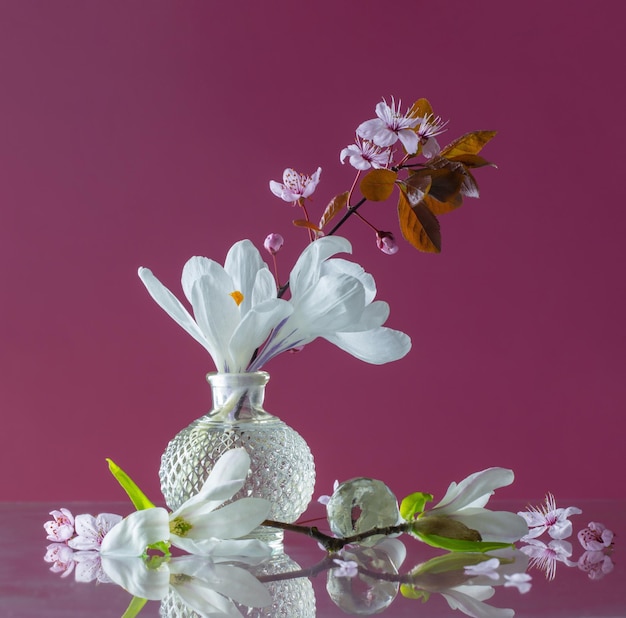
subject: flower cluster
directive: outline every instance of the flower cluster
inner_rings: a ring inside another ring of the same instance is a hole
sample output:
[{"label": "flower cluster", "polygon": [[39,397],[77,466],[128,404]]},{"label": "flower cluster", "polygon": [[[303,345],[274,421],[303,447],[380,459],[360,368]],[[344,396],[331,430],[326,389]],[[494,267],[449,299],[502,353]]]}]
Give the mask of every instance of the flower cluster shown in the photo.
[{"label": "flower cluster", "polygon": [[[573,534],[573,527],[569,517],[583,513],[578,507],[558,508],[553,494],[547,494],[544,504],[517,513],[528,523],[529,533],[522,538],[526,545],[520,549],[531,558],[531,565],[544,571],[547,579],[552,580],[556,575],[557,562],[571,567],[575,566],[587,573],[591,579],[598,579],[613,570],[613,564],[609,554],[613,543],[613,533],[602,524],[597,522],[590,522],[587,527],[579,531],[577,537],[584,551],[578,561],[572,561],[573,548],[571,543],[565,540]],[[547,544],[537,538],[546,533],[551,539]]]},{"label": "flower cluster", "polygon": [[[182,289],[193,310],[193,317],[176,297],[146,268],[139,268],[139,276],[153,298],[173,319],[210,353],[219,372],[234,373],[258,370],[278,354],[293,349],[298,349],[320,336],[361,360],[375,364],[391,362],[407,355],[411,344],[407,334],[383,326],[390,312],[387,303],[375,300],[376,288],[374,279],[357,264],[334,256],[338,253],[351,253],[351,245],[345,238],[334,236],[319,239],[306,247],[290,273],[290,300],[278,297],[277,285],[269,269],[252,243],[247,240],[236,243],[230,250],[223,265],[204,257],[193,257],[183,266]],[[276,246],[277,239],[273,238],[268,241],[270,248]]]}]

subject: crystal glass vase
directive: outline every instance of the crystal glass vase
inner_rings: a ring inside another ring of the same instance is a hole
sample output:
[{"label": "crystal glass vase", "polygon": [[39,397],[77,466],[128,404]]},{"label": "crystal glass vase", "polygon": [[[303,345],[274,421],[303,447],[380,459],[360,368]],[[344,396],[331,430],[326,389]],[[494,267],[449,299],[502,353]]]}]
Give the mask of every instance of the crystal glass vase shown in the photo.
[{"label": "crystal glass vase", "polygon": [[[264,393],[270,375],[265,372],[247,373],[212,373],[207,376],[212,391],[213,408],[209,413],[194,421],[171,440],[162,456],[159,474],[162,492],[169,508],[174,510],[200,490],[216,461],[225,451],[239,447],[245,448],[251,459],[251,471],[244,486],[231,500],[247,496],[265,498],[273,504],[268,519],[292,523],[304,512],[312,497],[315,478],[315,469],[312,454],[304,439],[284,422],[263,409]],[[251,535],[278,546],[282,544],[283,532],[272,528],[261,527]]]}]

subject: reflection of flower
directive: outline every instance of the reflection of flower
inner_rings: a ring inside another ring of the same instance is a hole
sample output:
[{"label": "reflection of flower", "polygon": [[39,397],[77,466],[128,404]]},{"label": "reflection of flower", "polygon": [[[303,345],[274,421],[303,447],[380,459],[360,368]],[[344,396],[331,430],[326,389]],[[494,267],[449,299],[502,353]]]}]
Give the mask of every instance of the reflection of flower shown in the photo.
[{"label": "reflection of flower", "polygon": [[193,554],[238,555],[251,555],[266,554],[270,549],[260,541],[233,540],[246,535],[266,519],[271,505],[267,500],[259,498],[243,498],[219,508],[225,502],[231,499],[243,486],[250,467],[250,457],[242,447],[225,452],[216,463],[200,491],[172,513],[163,508],[157,507],[136,511],[121,521],[105,536],[101,546],[102,554],[117,556],[142,556],[148,546],[162,542],[170,542],[177,547]]},{"label": "reflection of flower", "polygon": [[578,536],[579,541],[585,550],[600,551],[612,545],[614,536],[613,532],[605,527],[602,523],[596,522],[590,522],[587,527],[579,531],[577,536]]},{"label": "reflection of flower", "polygon": [[443,499],[433,508],[424,512],[420,519],[435,516],[445,516],[460,522],[469,528],[480,533],[482,540],[487,541],[514,542],[518,540],[527,533],[527,527],[523,519],[516,514],[504,511],[496,512],[484,508],[495,489],[511,484],[514,479],[513,471],[502,468],[490,468],[485,470],[472,474],[459,483],[451,483]]},{"label": "reflection of flower", "polygon": [[451,609],[461,611],[469,616],[480,618],[511,618],[515,614],[514,610],[506,608],[495,608],[483,602],[494,596],[495,591],[493,587],[482,585],[461,585],[444,590],[440,592],[447,602]]},{"label": "reflection of flower", "polygon": [[335,567],[333,572],[336,577],[355,577],[358,573],[358,562],[351,560],[345,560],[340,558],[336,558],[332,561],[338,566]]},{"label": "reflection of flower", "polygon": [[287,202],[297,203],[299,200],[308,198],[315,190],[319,181],[322,169],[318,167],[315,173],[311,177],[299,173],[290,168],[285,169],[283,175],[283,184],[274,181],[270,181],[270,189],[273,194]]},{"label": "reflection of flower", "polygon": [[544,504],[537,507],[531,507],[526,511],[522,511],[518,513],[527,523],[529,527],[529,531],[524,540],[535,538],[547,531],[550,537],[554,539],[564,539],[569,537],[572,533],[572,525],[568,518],[572,515],[583,513],[578,507],[557,508],[555,499],[552,494],[547,494]]},{"label": "reflection of flower", "polygon": [[103,568],[112,581],[125,589],[136,597],[151,600],[161,600],[171,593],[177,594],[185,605],[202,616],[223,616],[233,617],[242,616],[232,601],[253,607],[264,607],[270,603],[271,599],[267,590],[256,578],[243,568],[228,564],[218,564],[208,559],[195,556],[184,556],[164,561],[156,567],[146,564],[143,559],[136,557],[118,557],[102,556]]},{"label": "reflection of flower", "polygon": [[75,534],[74,523],[74,518],[71,512],[67,508],[62,508],[59,510],[54,510],[50,512],[54,519],[45,523],[44,528],[47,533],[47,539],[54,542],[61,543],[69,540]]},{"label": "reflection of flower", "polygon": [[47,546],[46,553],[44,557],[45,562],[52,563],[50,570],[55,573],[61,573],[61,577],[67,577],[73,570],[75,565],[74,558],[74,551],[64,543],[53,543]]},{"label": "reflection of flower", "polygon": [[528,566],[537,568],[545,572],[545,575],[548,580],[553,580],[556,574],[557,563],[560,562],[569,566],[574,566],[577,564],[568,559],[572,554],[572,546],[568,541],[556,539],[546,544],[536,539],[530,539],[525,546],[519,549],[531,558]]},{"label": "reflection of flower", "polygon": [[530,590],[532,586],[530,582],[532,578],[528,573],[515,573],[511,575],[506,574],[503,576],[505,580],[504,587],[516,587],[521,594],[525,594]]},{"label": "reflection of flower", "polygon": [[75,521],[76,536],[68,542],[69,546],[76,550],[99,550],[103,539],[110,529],[123,519],[120,515],[108,513],[102,513],[95,517],[89,514],[83,514],[76,516]]},{"label": "reflection of flower", "polygon": [[293,310],[274,330],[249,369],[258,370],[269,360],[280,353],[308,343],[320,336],[363,361],[375,364],[387,363],[402,357],[410,350],[410,339],[406,334],[382,326],[389,314],[389,308],[386,302],[374,301],[376,287],[374,279],[357,264],[339,258],[329,259],[338,252],[351,253],[351,245],[346,239],[335,236],[328,236],[310,243],[301,254],[290,274],[291,299],[289,303]]},{"label": "reflection of flower", "polygon": [[611,557],[602,551],[592,551],[588,550],[583,553],[579,559],[577,564],[579,569],[587,573],[589,578],[596,581],[612,571],[614,566]]},{"label": "reflection of flower", "polygon": [[384,100],[376,105],[377,118],[363,122],[357,129],[357,135],[372,142],[378,146],[385,147],[393,145],[398,139],[410,155],[418,151],[418,137],[414,129],[421,119],[408,111],[404,115],[400,112],[401,102],[396,106],[393,98],[390,106]]},{"label": "reflection of flower", "polygon": [[139,276],[153,298],[182,328],[207,349],[219,371],[232,373],[245,371],[255,349],[260,346],[272,330],[292,310],[287,302],[278,298],[274,279],[259,253],[249,240],[244,240],[235,244],[228,253],[223,267],[215,261],[202,257],[193,257],[185,265],[182,276],[182,286],[186,297],[193,307],[195,320],[176,297],[146,268],[139,268]]}]

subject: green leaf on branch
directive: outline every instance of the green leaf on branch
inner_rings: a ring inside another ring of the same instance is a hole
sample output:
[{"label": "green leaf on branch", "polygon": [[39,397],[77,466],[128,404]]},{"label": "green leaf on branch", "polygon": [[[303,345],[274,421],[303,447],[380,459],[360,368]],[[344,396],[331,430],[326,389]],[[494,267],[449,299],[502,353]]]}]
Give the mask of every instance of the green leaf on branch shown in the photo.
[{"label": "green leaf on branch", "polygon": [[475,541],[450,538],[432,534],[426,534],[418,531],[414,531],[415,535],[430,546],[451,551],[468,552],[486,552],[513,547],[511,543],[507,543],[484,541]]},{"label": "green leaf on branch", "polygon": [[327,206],[319,222],[319,229],[323,229],[324,226],[347,205],[349,192],[347,191],[334,197]]},{"label": "green leaf on branch", "polygon": [[477,155],[487,143],[496,135],[497,131],[475,131],[466,134],[458,138],[441,150],[440,155],[448,159],[460,155]]},{"label": "green leaf on branch", "polygon": [[131,478],[117,465],[111,459],[107,458],[109,469],[113,475],[125,491],[131,500],[137,510],[142,510],[150,508],[154,508],[155,505],[150,501]]},{"label": "green leaf on branch", "polygon": [[462,570],[467,566],[475,565],[490,559],[492,556],[486,556],[482,553],[474,552],[449,552],[449,553],[435,557],[419,565],[410,571],[410,575],[416,577],[427,574],[430,575]]},{"label": "green leaf on branch", "polygon": [[441,236],[439,222],[423,201],[419,200],[412,204],[410,200],[414,200],[411,193],[401,187],[398,205],[398,216],[401,233],[406,240],[417,249],[424,252],[437,253],[441,252]]},{"label": "green leaf on branch", "polygon": [[400,513],[403,518],[408,521],[412,520],[418,514],[422,513],[426,503],[433,500],[433,495],[431,494],[420,492],[415,492],[405,497],[402,501],[400,507]]},{"label": "green leaf on branch", "polygon": [[374,169],[362,178],[360,185],[360,190],[362,194],[367,200],[374,201],[386,201],[392,194],[397,176],[397,172],[385,169]]},{"label": "green leaf on branch", "polygon": [[294,226],[299,227],[307,228],[319,233],[322,231],[321,229],[311,222],[306,220],[299,219],[297,220],[293,220],[292,222]]}]

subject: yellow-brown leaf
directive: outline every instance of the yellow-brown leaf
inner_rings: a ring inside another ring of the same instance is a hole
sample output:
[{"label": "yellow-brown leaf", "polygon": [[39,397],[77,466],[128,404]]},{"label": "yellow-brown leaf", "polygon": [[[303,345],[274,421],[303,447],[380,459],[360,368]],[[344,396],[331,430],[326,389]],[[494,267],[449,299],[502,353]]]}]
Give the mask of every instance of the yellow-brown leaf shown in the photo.
[{"label": "yellow-brown leaf", "polygon": [[334,197],[327,206],[319,222],[319,228],[321,229],[339,212],[347,205],[347,203],[349,192],[347,191]]},{"label": "yellow-brown leaf", "polygon": [[403,237],[412,245],[417,249],[424,252],[437,253],[441,252],[441,236],[439,222],[435,216],[423,202],[419,202],[412,206],[409,202],[403,191],[401,189],[398,204],[398,215],[400,227]]},{"label": "yellow-brown leaf", "polygon": [[383,169],[374,169],[362,178],[360,185],[360,190],[362,194],[367,200],[374,201],[384,201],[390,197],[393,191],[397,177],[397,173],[391,170]]},{"label": "yellow-brown leaf", "polygon": [[312,222],[300,219],[296,220],[293,220],[292,222],[294,226],[310,229],[316,232],[321,232],[322,230],[314,224]]},{"label": "yellow-brown leaf", "polygon": [[442,149],[440,153],[441,157],[449,158],[461,155],[477,155],[487,143],[496,135],[497,131],[474,131],[466,134],[460,137]]},{"label": "yellow-brown leaf", "polygon": [[411,115],[417,117],[423,118],[428,116],[433,115],[433,110],[431,105],[429,101],[424,98],[420,98],[415,102],[411,108]]},{"label": "yellow-brown leaf", "polygon": [[465,177],[461,165],[458,169],[451,169],[448,167],[437,169],[424,169],[418,170],[407,178],[406,183],[408,186],[420,189],[424,186],[425,179],[428,178],[430,182],[428,190],[423,197],[422,200],[426,206],[430,209],[433,214],[438,215],[446,213],[459,207],[462,203],[462,196],[461,191]]}]

